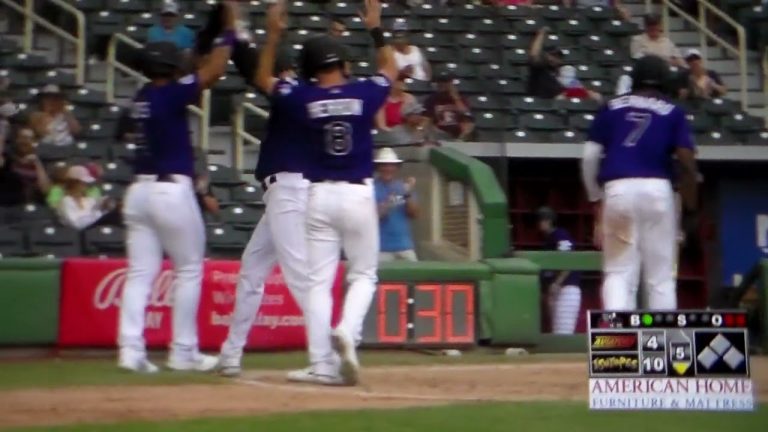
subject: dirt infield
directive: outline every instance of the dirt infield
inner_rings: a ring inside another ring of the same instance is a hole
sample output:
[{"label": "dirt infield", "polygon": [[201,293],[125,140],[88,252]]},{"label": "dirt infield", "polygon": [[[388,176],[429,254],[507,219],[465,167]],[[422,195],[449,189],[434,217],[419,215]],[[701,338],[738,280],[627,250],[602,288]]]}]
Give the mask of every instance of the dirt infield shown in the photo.
[{"label": "dirt infield", "polygon": [[[236,381],[222,380],[222,384],[171,386],[80,387],[74,388],[20,390],[0,392],[0,427],[109,422],[140,420],[182,419],[196,417],[226,416],[319,410],[371,408],[391,408],[436,405],[461,402],[558,400],[585,400],[587,395],[587,373],[585,363],[538,363],[483,365],[376,367],[364,369],[364,385],[353,388],[334,388],[289,384],[283,378],[284,371],[253,371]],[[752,358],[753,379],[761,401],[768,401],[768,358]]]}]

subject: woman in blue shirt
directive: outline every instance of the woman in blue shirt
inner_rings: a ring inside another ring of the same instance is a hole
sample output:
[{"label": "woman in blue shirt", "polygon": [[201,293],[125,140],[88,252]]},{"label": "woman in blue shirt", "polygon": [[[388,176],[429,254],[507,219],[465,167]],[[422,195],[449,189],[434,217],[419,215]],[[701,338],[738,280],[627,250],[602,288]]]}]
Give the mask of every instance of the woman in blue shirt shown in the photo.
[{"label": "woman in blue shirt", "polygon": [[378,151],[374,162],[376,166],[376,177],[374,181],[375,192],[379,215],[380,243],[379,262],[399,260],[417,261],[410,229],[410,219],[417,218],[418,210],[416,201],[413,195],[413,189],[415,185],[415,178],[409,177],[404,181],[397,178],[402,161],[391,148],[383,148]]}]

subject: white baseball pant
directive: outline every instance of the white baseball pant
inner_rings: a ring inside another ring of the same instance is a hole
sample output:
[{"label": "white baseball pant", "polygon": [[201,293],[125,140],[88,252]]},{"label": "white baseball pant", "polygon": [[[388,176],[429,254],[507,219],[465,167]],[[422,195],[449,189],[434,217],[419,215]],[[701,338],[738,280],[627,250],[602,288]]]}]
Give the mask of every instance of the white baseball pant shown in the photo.
[{"label": "white baseball pant", "polygon": [[575,285],[567,285],[559,288],[553,295],[551,302],[551,323],[552,333],[557,334],[574,334],[581,305],[581,289]]},{"label": "white baseball pant", "polygon": [[123,214],[127,229],[127,246],[128,270],[120,310],[118,342],[123,356],[146,356],[143,334],[145,326],[145,312],[154,282],[161,269],[164,250],[171,259],[175,273],[173,303],[171,358],[185,361],[196,355],[198,350],[197,320],[205,247],[205,232],[203,219],[196,199],[192,178],[182,175],[172,175],[173,182],[157,182],[157,176],[141,175],[127,190],[124,201]]},{"label": "white baseball pant", "polygon": [[221,348],[222,364],[234,363],[239,365],[247,338],[255,319],[263,297],[265,282],[275,264],[279,263],[283,276],[290,291],[302,311],[306,315],[306,300],[308,287],[306,245],[306,214],[309,183],[300,173],[277,173],[275,182],[269,185],[263,197],[267,209],[256,227],[242,255],[241,264],[236,296],[236,303],[229,329],[228,336]]},{"label": "white baseball pant", "polygon": [[327,182],[313,183],[310,187],[307,216],[308,272],[310,280],[308,304],[313,313],[306,315],[310,360],[314,373],[334,376],[338,371],[338,359],[331,346],[332,287],[342,249],[348,259],[346,273],[348,287],[344,302],[341,320],[337,326],[353,338],[357,345],[362,338],[363,322],[376,290],[379,243],[378,230],[378,218],[372,180],[363,184],[353,184],[345,182]]},{"label": "white baseball pant", "polygon": [[675,270],[677,249],[677,231],[674,193],[670,181],[662,179],[629,178],[607,182],[604,187],[605,194],[603,216],[603,271],[602,300],[604,310],[633,310],[637,308],[638,281],[642,272],[643,290],[647,308],[655,310],[671,310],[677,307]]}]

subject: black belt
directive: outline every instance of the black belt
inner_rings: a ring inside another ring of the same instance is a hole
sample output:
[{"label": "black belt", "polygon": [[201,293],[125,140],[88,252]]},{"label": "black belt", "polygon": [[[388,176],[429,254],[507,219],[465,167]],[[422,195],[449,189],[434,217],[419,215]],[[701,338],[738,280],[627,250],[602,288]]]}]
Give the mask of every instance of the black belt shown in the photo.
[{"label": "black belt", "polygon": [[268,188],[268,187],[275,183],[277,179],[276,175],[270,175],[261,180],[260,183],[262,187],[262,188],[265,192]]},{"label": "black belt", "polygon": [[347,183],[351,184],[366,185],[367,178],[360,178],[362,179],[346,180],[332,179],[328,179],[312,180],[311,183],[335,182]]},{"label": "black belt", "polygon": [[162,175],[158,175],[157,180],[157,182],[176,183],[175,179],[173,178],[173,174],[166,174]]}]

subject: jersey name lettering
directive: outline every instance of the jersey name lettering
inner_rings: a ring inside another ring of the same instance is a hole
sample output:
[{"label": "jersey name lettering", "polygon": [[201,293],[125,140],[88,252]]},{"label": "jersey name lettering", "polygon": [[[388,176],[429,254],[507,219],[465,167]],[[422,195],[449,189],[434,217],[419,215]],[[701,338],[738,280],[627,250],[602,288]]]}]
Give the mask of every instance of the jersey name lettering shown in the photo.
[{"label": "jersey name lettering", "polygon": [[665,116],[671,113],[675,106],[663,100],[651,97],[647,97],[636,95],[626,95],[614,99],[608,102],[609,110],[615,110],[628,107],[650,110],[659,115]]},{"label": "jersey name lettering", "polygon": [[335,99],[331,100],[325,100],[309,103],[307,106],[308,114],[310,118],[315,119],[336,116],[361,116],[363,111],[363,101],[360,99]]}]

